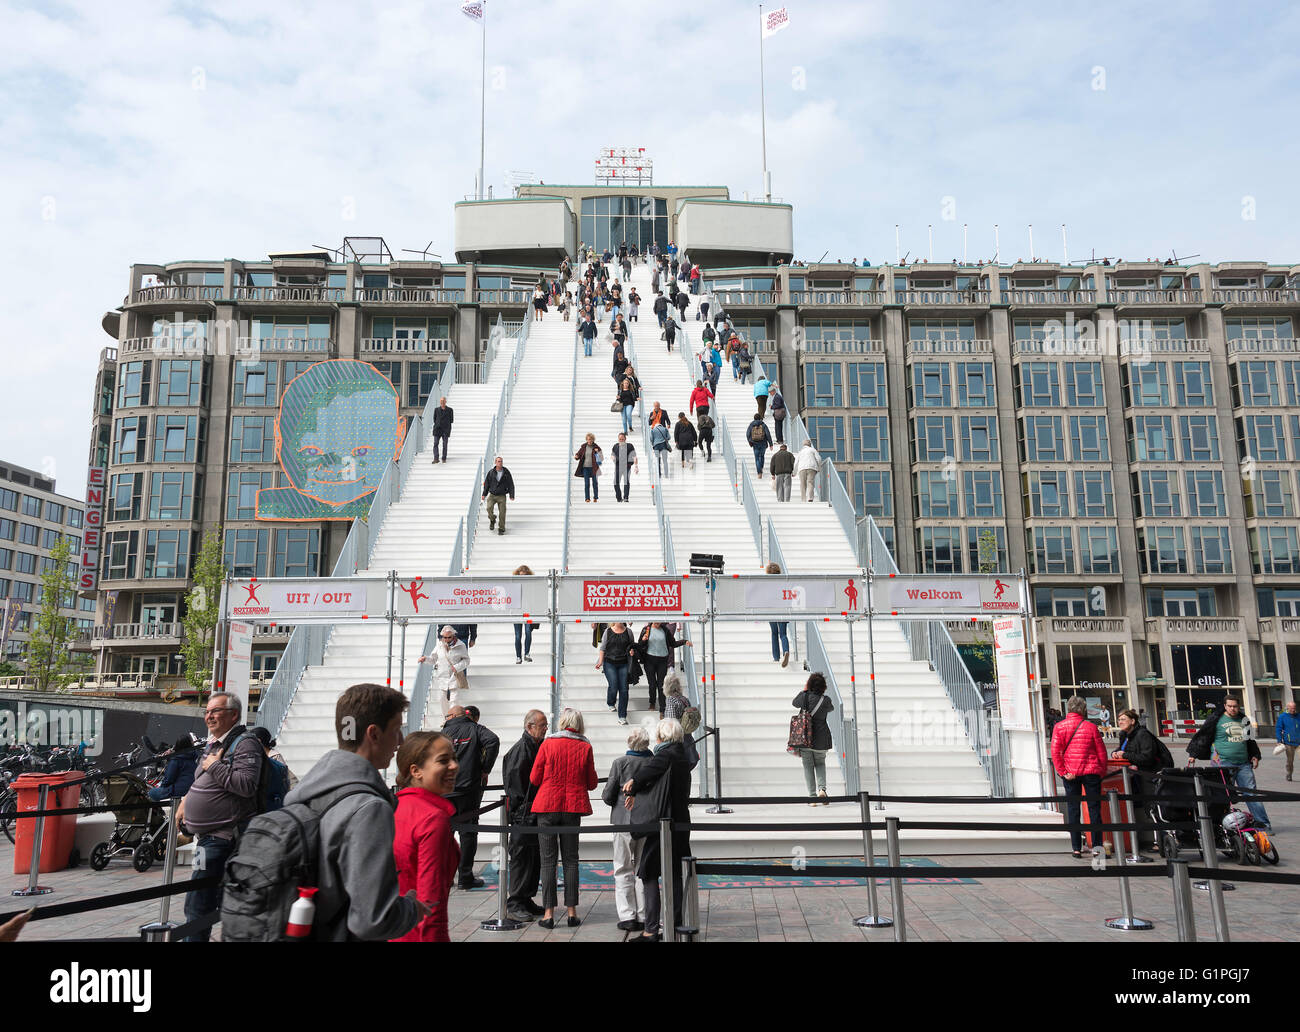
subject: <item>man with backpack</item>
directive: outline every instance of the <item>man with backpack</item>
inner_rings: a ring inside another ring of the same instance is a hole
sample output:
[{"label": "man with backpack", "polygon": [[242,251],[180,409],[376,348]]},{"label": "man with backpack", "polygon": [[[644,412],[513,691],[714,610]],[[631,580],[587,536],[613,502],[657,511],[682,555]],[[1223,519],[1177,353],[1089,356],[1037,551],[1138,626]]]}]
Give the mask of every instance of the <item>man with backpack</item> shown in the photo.
[{"label": "man with backpack", "polygon": [[762,479],[763,475],[765,454],[772,441],[770,432],[763,421],[762,413],[756,412],[746,431],[746,439],[750,444],[753,450],[758,478]]},{"label": "man with backpack", "polygon": [[[488,777],[496,761],[500,747],[499,738],[489,729],[478,724],[478,708],[455,705],[449,709],[442,731],[452,742],[458,766],[454,792],[445,798],[455,806],[457,816],[471,814],[480,808]],[[460,847],[459,886],[462,890],[483,887],[484,881],[474,875],[473,868],[477,848],[478,832],[459,831]],[[477,817],[465,817],[467,823],[477,823]]]},{"label": "man with backpack", "polygon": [[[209,696],[204,719],[209,732],[193,783],[181,802],[179,814],[186,828],[195,838],[193,881],[222,876],[242,829],[257,812],[265,755],[261,744],[240,722],[242,703],[237,695],[220,691]],[[187,923],[219,910],[222,898],[221,885],[193,890],[186,895],[184,910]],[[211,929],[201,929],[183,941],[209,941]]]},{"label": "man with backpack", "polygon": [[400,691],[376,684],[354,684],[337,699],[335,720],[338,749],[326,752],[288,796],[283,809],[254,818],[227,866],[221,937],[226,941],[276,941],[286,938],[290,912],[302,888],[314,888],[314,915],[308,927],[295,927],[306,938],[328,941],[384,941],[402,936],[432,911],[413,892],[400,896],[393,850],[396,801],[379,773],[388,767],[403,739],[402,727],[408,700]]}]

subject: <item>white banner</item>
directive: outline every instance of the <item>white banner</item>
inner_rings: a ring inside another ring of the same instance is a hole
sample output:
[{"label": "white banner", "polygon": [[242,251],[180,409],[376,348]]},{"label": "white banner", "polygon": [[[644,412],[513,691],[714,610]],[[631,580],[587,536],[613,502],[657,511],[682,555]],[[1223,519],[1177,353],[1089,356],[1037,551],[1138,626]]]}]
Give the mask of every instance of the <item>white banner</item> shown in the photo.
[{"label": "white banner", "polygon": [[762,38],[765,39],[789,26],[789,17],[787,9],[783,7],[774,11],[761,12],[761,22]]},{"label": "white banner", "polygon": [[412,620],[449,621],[463,622],[466,618],[512,616],[527,617],[536,623],[546,619],[549,608],[549,590],[546,576],[529,577],[467,578],[441,578],[399,577],[396,594],[396,615]]},{"label": "white banner", "polygon": [[993,619],[998,686],[998,698],[1003,727],[1008,730],[1025,731],[1032,730],[1032,718],[1026,662],[1025,620],[1018,616]]},{"label": "white banner", "polygon": [[461,12],[471,19],[477,22],[482,21],[484,17],[484,4],[485,0],[469,0],[461,4]]},{"label": "white banner", "polygon": [[227,654],[223,689],[237,696],[241,701],[243,713],[248,714],[249,692],[249,681],[251,670],[251,651],[253,639],[253,625],[248,623],[232,621],[228,624]]},{"label": "white banner", "polygon": [[[1020,612],[1020,601],[1013,579],[990,576],[943,577],[929,576],[876,578],[875,587],[887,591],[887,611],[902,614],[923,612],[934,613],[955,610],[980,610],[986,612]],[[878,612],[885,607],[884,600],[876,602]]]},{"label": "white banner", "polygon": [[815,616],[836,616],[848,612],[860,614],[864,611],[866,596],[865,580],[860,576],[759,574],[719,578],[716,585],[715,612],[722,619],[753,612],[758,619],[768,615]]},{"label": "white banner", "polygon": [[384,617],[388,595],[386,578],[313,578],[297,580],[277,580],[265,582],[252,578],[232,580],[227,597],[228,616],[234,619],[262,623],[322,622],[331,617]]}]

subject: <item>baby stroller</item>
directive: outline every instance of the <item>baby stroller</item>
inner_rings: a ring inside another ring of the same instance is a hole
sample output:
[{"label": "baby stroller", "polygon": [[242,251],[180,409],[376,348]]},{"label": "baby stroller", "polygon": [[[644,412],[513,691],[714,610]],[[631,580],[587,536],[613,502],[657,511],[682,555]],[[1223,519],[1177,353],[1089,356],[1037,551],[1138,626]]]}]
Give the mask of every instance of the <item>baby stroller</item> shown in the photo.
[{"label": "baby stroller", "polygon": [[112,859],[129,856],[136,871],[143,873],[149,869],[155,861],[164,859],[166,854],[168,821],[162,807],[148,798],[148,784],[130,771],[107,776],[104,780],[107,806],[114,808],[115,824],[110,840],[96,845],[91,852],[90,865],[96,871],[104,870]]},{"label": "baby stroller", "polygon": [[1159,831],[1157,837],[1160,853],[1165,858],[1177,857],[1183,849],[1201,852],[1196,784],[1191,778],[1199,778],[1202,782],[1210,821],[1214,834],[1214,846],[1227,860],[1236,856],[1223,822],[1232,809],[1229,789],[1219,769],[1213,767],[1166,768],[1157,774],[1142,776],[1155,800],[1149,805],[1156,825],[1191,825],[1185,828],[1171,827]]}]

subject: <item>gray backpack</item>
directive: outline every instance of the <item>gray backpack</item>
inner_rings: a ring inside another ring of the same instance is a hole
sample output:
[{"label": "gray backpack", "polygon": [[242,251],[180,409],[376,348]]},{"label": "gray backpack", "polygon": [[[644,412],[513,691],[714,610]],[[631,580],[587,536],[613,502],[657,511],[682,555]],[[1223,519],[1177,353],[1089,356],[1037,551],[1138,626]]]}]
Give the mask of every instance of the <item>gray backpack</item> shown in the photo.
[{"label": "gray backpack", "polygon": [[[285,930],[291,908],[299,896],[298,888],[319,885],[320,821],[324,814],[341,800],[359,794],[380,795],[372,787],[357,784],[343,787],[307,803],[296,802],[255,817],[241,837],[236,850],[227,863],[224,874],[221,919],[223,941],[256,942],[287,941]],[[318,907],[313,929],[316,933],[337,915],[323,914]]]}]

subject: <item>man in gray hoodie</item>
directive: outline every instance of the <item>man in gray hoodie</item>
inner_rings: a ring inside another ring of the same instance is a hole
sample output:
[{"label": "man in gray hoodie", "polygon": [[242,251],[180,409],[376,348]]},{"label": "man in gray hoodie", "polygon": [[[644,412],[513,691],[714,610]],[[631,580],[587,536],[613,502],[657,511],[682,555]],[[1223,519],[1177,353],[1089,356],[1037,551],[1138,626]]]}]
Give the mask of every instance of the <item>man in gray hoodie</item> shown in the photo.
[{"label": "man in gray hoodie", "polygon": [[339,748],[325,754],[286,797],[285,803],[309,803],[363,785],[367,790],[348,796],[325,812],[320,821],[319,886],[316,901],[315,938],[330,940],[389,940],[405,934],[431,911],[412,892],[400,897],[393,851],[395,799],[378,772],[387,768],[403,739],[402,726],[408,701],[401,692],[376,684],[357,684],[346,689],[336,703],[336,735]]}]

